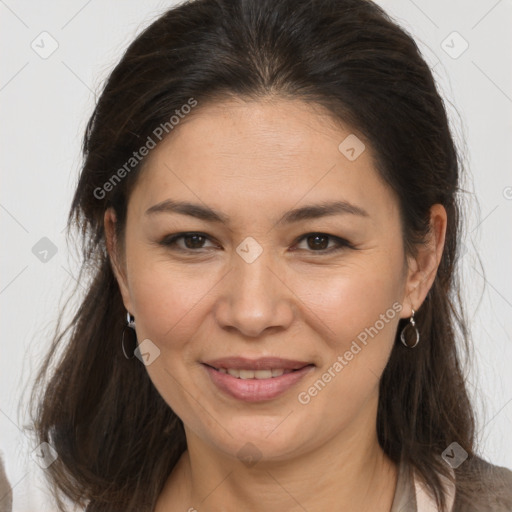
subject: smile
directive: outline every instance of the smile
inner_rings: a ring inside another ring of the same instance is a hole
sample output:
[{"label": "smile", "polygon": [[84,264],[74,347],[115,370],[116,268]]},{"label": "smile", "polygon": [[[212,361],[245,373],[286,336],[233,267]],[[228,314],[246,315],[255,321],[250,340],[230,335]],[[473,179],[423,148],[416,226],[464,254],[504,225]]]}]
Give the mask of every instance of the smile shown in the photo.
[{"label": "smile", "polygon": [[231,368],[216,368],[204,363],[202,365],[208,374],[211,381],[217,390],[221,391],[226,396],[239,400],[249,402],[258,402],[272,400],[282,395],[293,387],[311,371],[316,367],[312,364],[308,364],[299,369],[285,369],[281,368],[258,370]]}]

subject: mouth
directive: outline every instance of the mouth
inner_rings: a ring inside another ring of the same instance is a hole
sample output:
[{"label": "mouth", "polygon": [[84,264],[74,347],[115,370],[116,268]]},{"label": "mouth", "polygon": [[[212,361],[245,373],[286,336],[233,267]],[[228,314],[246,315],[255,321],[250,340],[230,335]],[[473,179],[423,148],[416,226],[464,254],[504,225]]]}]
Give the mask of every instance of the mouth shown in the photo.
[{"label": "mouth", "polygon": [[202,363],[214,385],[227,396],[243,401],[254,402],[274,399],[291,388],[316,366],[312,363],[275,358],[264,358],[256,360],[251,360],[243,358],[227,358],[220,360],[210,361]]}]

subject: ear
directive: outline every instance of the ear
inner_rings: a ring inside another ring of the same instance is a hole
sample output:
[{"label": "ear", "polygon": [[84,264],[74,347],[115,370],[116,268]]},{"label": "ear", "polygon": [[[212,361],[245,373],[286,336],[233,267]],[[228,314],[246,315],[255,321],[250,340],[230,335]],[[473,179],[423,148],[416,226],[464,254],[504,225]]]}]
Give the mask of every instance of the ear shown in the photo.
[{"label": "ear", "polygon": [[116,228],[117,217],[114,209],[110,207],[105,211],[104,218],[104,225],[106,246],[110,261],[114,274],[119,286],[125,308],[133,315],[133,311],[126,274],[126,265],[121,250],[120,244],[117,239]]},{"label": "ear", "polygon": [[406,317],[411,316],[413,308],[416,312],[425,299],[434,281],[443,252],[444,247],[447,223],[447,216],[445,208],[440,204],[434,204],[430,210],[430,233],[425,243],[418,246],[417,255],[408,259],[409,267],[405,294],[404,307],[402,313]]}]

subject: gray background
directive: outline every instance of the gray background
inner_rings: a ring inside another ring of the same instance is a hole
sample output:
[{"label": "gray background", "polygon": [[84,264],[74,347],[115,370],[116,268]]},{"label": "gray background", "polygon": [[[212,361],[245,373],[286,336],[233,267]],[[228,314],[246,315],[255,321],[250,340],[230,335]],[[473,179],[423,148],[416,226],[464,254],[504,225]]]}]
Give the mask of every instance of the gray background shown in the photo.
[{"label": "gray background", "polygon": [[[74,252],[68,250],[63,229],[79,169],[81,137],[102,82],[134,36],[174,2],[166,1],[63,0],[57,1],[0,0],[1,39],[0,98],[1,183],[0,194],[1,249],[0,298],[0,450],[6,460],[6,469],[14,489],[15,512],[42,512],[53,509],[43,480],[43,472],[31,457],[31,441],[20,429],[26,422],[23,394],[46,347],[58,314],[77,275],[78,261]],[[473,365],[467,379],[478,410],[478,436],[481,454],[493,463],[512,468],[512,337],[512,228],[512,186],[511,157],[512,131],[511,0],[452,1],[430,0],[382,0],[378,2],[414,36],[435,74],[449,109],[452,125],[469,170],[464,185],[464,198],[468,211],[462,274],[475,347]],[[53,44],[59,46],[48,56]]]}]

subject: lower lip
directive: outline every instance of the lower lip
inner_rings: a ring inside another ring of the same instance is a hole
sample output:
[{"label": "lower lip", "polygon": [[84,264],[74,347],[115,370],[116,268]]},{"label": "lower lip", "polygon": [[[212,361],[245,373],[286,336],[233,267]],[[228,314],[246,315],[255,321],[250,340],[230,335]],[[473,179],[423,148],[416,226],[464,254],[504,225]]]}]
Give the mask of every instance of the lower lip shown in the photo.
[{"label": "lower lip", "polygon": [[203,364],[214,384],[222,391],[228,395],[239,400],[250,402],[255,402],[269,400],[277,397],[285,392],[297,383],[315,367],[311,365],[306,366],[301,369],[277,377],[265,379],[240,379],[216,370],[209,366]]}]

